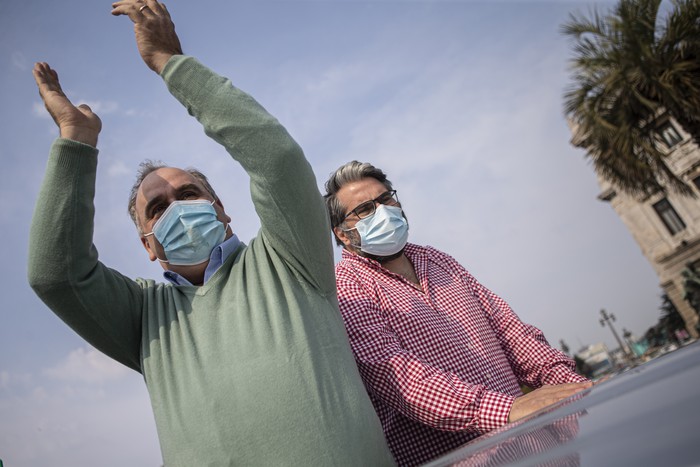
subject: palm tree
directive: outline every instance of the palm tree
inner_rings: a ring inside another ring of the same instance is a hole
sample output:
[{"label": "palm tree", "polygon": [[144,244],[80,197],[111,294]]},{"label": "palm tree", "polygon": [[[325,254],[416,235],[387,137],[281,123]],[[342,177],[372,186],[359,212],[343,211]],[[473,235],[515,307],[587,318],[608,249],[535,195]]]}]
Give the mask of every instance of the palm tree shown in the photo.
[{"label": "palm tree", "polygon": [[684,329],[686,325],[685,321],[667,294],[663,293],[661,297],[662,299],[662,303],[659,309],[661,312],[661,316],[658,323],[662,323],[670,333],[678,329]]},{"label": "palm tree", "polygon": [[565,113],[575,126],[575,144],[585,149],[597,172],[619,189],[633,195],[645,195],[669,189],[692,196],[691,188],[668,168],[658,129],[660,118],[670,115],[700,146],[700,0],[675,0],[662,25],[657,27],[661,0],[620,0],[609,15],[603,17],[595,10],[590,18],[572,14],[569,21],[562,26],[562,33],[574,39],[574,57],[571,62],[573,84],[565,93]]},{"label": "palm tree", "polygon": [[692,308],[698,313],[700,313],[700,274],[693,265],[689,262],[681,272],[681,276],[683,277],[683,299],[689,302]]}]

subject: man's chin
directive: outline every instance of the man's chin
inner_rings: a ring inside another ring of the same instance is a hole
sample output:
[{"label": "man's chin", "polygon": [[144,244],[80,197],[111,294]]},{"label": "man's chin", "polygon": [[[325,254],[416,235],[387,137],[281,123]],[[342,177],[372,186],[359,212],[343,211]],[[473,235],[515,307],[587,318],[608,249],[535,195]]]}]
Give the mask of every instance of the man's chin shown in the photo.
[{"label": "man's chin", "polygon": [[374,255],[367,253],[358,249],[355,250],[356,254],[363,257],[374,260],[380,263],[384,263],[389,262],[398,258],[403,255],[405,247],[398,252],[394,254],[386,256],[382,256]]}]

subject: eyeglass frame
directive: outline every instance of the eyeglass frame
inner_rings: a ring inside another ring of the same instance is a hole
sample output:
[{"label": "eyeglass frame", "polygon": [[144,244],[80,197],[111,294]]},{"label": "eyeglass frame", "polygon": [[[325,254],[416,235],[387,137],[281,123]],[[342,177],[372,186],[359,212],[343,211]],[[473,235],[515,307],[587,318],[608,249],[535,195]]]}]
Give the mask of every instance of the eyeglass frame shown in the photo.
[{"label": "eyeglass frame", "polygon": [[[397,190],[387,190],[375,198],[371,200],[366,201],[358,205],[344,216],[340,223],[341,224],[345,222],[352,214],[356,215],[358,219],[364,219],[369,217],[373,215],[376,211],[377,204],[383,205],[394,206],[402,206],[398,198]],[[372,209],[371,213],[363,217],[361,217],[357,211],[361,207],[369,204],[367,203],[371,203]],[[389,194],[389,199],[395,202],[395,204],[382,203],[378,200],[388,194]]]}]

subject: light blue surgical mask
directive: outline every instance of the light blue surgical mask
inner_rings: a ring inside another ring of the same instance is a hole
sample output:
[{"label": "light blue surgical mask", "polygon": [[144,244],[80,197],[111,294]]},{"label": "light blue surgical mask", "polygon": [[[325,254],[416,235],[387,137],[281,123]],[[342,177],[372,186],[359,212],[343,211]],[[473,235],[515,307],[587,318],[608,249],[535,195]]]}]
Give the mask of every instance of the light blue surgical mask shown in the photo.
[{"label": "light blue surgical mask", "polygon": [[359,246],[360,250],[366,253],[376,256],[391,256],[401,251],[407,243],[409,226],[403,215],[402,209],[398,206],[380,205],[375,208],[374,214],[358,221],[354,227],[360,235],[361,242]]},{"label": "light blue surgical mask", "polygon": [[143,236],[154,235],[164,249],[166,260],[157,260],[174,265],[181,265],[186,266],[200,264],[208,260],[213,249],[223,241],[225,236],[224,224],[217,219],[217,214],[213,206],[215,201],[210,202],[206,200],[185,200],[172,202],[153,226],[152,232]]}]

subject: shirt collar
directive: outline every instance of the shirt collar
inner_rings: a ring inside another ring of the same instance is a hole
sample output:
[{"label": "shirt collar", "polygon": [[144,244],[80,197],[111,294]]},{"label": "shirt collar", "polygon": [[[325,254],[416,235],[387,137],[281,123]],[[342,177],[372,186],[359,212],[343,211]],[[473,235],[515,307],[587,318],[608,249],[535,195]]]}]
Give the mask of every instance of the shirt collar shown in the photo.
[{"label": "shirt collar", "polygon": [[[362,256],[343,248],[341,252],[341,256],[343,260],[350,260],[365,263],[374,267],[385,269],[381,263],[373,259]],[[413,262],[416,257],[422,253],[422,249],[417,245],[407,242],[403,253]]]},{"label": "shirt collar", "polygon": [[[206,283],[209,279],[223,264],[230,255],[242,244],[236,234],[233,234],[230,238],[226,240],[213,249],[210,255],[209,262],[205,270],[203,283]],[[179,274],[170,270],[166,270],[163,274],[165,279],[175,285],[192,285],[189,281]]]}]

